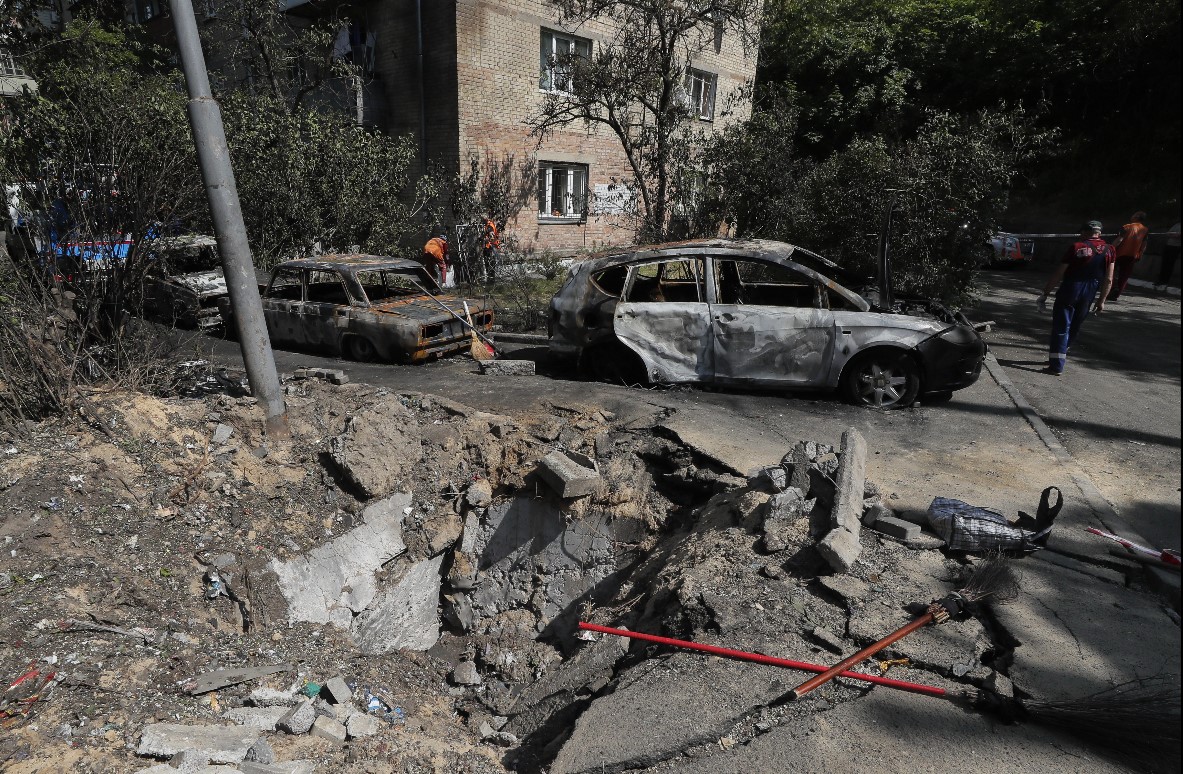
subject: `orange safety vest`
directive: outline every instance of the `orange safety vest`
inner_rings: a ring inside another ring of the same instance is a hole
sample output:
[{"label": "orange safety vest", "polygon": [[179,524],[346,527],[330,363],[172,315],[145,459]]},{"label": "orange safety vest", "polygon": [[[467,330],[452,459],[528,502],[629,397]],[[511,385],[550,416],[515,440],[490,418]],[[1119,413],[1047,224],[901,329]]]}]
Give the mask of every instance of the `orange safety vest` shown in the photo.
[{"label": "orange safety vest", "polygon": [[496,223],[491,219],[486,219],[485,223],[484,246],[485,251],[500,248],[500,243],[498,229]]},{"label": "orange safety vest", "polygon": [[1134,222],[1123,226],[1121,242],[1116,251],[1117,258],[1141,258],[1148,232],[1148,228],[1143,224]]},{"label": "orange safety vest", "polygon": [[425,244],[423,251],[425,256],[433,260],[442,271],[446,270],[447,264],[448,245],[447,241],[438,237],[434,237]]}]

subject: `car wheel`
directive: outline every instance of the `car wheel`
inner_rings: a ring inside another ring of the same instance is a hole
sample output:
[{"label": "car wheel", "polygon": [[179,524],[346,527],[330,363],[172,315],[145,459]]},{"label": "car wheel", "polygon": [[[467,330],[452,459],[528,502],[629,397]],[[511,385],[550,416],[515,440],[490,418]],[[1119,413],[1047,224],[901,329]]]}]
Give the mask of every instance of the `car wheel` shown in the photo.
[{"label": "car wheel", "polygon": [[845,397],[853,403],[882,410],[903,408],[914,404],[920,387],[920,382],[915,363],[907,354],[898,351],[881,350],[871,352],[857,358],[849,364],[842,377],[842,387]]},{"label": "car wheel", "polygon": [[351,359],[361,362],[371,362],[377,359],[377,351],[373,344],[367,338],[357,335],[348,337],[347,344],[348,353]]}]

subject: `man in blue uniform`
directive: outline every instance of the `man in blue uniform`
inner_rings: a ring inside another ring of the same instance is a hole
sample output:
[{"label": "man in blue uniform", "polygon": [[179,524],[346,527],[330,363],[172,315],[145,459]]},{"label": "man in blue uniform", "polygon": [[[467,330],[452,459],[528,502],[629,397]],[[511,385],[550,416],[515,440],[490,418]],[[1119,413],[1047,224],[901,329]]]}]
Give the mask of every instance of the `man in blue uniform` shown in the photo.
[{"label": "man in blue uniform", "polygon": [[1058,284],[1052,313],[1053,321],[1049,345],[1049,361],[1047,372],[1056,375],[1063,374],[1068,350],[1078,333],[1091,308],[1099,315],[1104,312],[1104,305],[1113,281],[1115,260],[1114,250],[1101,238],[1102,224],[1094,219],[1082,226],[1080,234],[1082,238],[1068,248],[1060,264],[1046,284],[1037,304],[1040,311],[1046,311],[1047,297]]}]

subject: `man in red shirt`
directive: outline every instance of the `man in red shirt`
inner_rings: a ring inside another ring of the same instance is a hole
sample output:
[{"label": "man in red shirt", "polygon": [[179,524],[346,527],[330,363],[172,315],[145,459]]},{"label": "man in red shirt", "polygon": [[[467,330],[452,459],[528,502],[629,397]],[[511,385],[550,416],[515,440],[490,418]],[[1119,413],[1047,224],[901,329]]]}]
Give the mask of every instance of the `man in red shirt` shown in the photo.
[{"label": "man in red shirt", "polygon": [[1049,361],[1047,372],[1059,376],[1064,371],[1068,349],[1074,341],[1096,298],[1095,314],[1102,314],[1113,281],[1115,257],[1114,250],[1101,238],[1102,224],[1095,219],[1082,226],[1080,232],[1081,240],[1074,243],[1068,248],[1059,266],[1046,284],[1037,304],[1040,311],[1046,311],[1047,296],[1058,286],[1053,309],[1053,325],[1049,343]]},{"label": "man in red shirt", "polygon": [[1141,259],[1147,243],[1148,228],[1144,224],[1146,213],[1140,211],[1131,215],[1131,222],[1123,226],[1120,235],[1112,244],[1116,254],[1115,280],[1109,300],[1116,301],[1124,291],[1132,272],[1134,264]]}]

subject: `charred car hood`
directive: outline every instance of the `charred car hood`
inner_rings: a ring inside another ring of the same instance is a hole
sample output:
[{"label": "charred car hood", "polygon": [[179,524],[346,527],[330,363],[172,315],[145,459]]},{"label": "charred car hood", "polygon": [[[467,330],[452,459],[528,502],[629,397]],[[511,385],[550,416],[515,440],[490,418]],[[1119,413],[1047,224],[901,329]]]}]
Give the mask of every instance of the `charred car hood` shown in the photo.
[{"label": "charred car hood", "polygon": [[[442,309],[440,305],[428,297],[412,297],[383,301],[371,304],[370,311],[402,317],[420,322],[435,322],[452,320],[456,318]],[[464,304],[467,300],[469,312],[475,315],[479,311],[485,311],[488,307],[484,302],[479,300],[440,296],[436,299],[459,317],[464,318]]]},{"label": "charred car hood", "polygon": [[228,291],[226,282],[221,269],[212,270],[181,275],[173,275],[168,278],[169,282],[180,285],[193,291],[201,298],[223,295],[227,295]]}]

